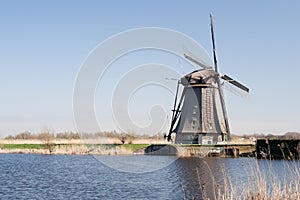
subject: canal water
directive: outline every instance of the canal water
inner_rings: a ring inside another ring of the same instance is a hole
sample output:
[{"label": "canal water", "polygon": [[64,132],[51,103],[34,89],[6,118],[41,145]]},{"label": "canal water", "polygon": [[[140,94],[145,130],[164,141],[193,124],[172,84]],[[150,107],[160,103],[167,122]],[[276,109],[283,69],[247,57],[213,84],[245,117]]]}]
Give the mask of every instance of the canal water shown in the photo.
[{"label": "canal water", "polygon": [[[104,156],[52,155],[10,154],[2,154],[0,157],[0,199],[168,199],[172,200],[181,199],[201,199],[205,196],[213,199],[218,191],[224,192],[224,183],[238,190],[243,186],[250,184],[257,175],[257,169],[260,169],[259,174],[267,178],[274,177],[283,183],[295,177],[294,170],[300,167],[300,162],[282,161],[283,160],[274,161],[256,160],[252,158],[183,158],[177,159],[173,157],[163,156],[146,156],[142,155],[130,156]],[[150,163],[161,163],[154,166]],[[153,166],[153,170],[150,170],[148,166]]]}]

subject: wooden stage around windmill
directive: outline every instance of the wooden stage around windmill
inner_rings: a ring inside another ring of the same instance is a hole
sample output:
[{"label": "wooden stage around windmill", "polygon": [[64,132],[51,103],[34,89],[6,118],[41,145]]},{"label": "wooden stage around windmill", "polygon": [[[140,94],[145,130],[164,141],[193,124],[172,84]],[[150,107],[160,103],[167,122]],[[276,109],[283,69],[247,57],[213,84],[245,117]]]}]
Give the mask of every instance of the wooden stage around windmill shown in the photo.
[{"label": "wooden stage around windmill", "polygon": [[145,154],[148,155],[175,155],[181,157],[235,157],[244,156],[248,157],[252,157],[256,154],[254,154],[255,150],[255,145],[253,144],[212,144],[208,145],[192,144],[173,144],[169,145],[163,144],[155,144],[148,146],[145,150]]},{"label": "wooden stage around windmill", "polygon": [[296,160],[300,160],[300,139],[257,139],[256,144],[225,144],[203,145],[195,144],[187,145],[189,144],[180,145],[176,144],[168,145],[164,144],[160,145],[152,145],[148,146],[145,150],[145,154],[153,155],[176,155],[182,157],[246,157],[255,157],[258,159],[275,159]]}]

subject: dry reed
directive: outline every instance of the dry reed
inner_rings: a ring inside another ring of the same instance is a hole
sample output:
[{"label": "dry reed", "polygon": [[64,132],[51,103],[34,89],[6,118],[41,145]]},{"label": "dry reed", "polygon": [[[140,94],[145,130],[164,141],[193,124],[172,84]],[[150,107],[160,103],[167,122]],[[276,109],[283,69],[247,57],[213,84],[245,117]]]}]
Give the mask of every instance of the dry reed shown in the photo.
[{"label": "dry reed", "polygon": [[[208,169],[210,174],[213,187],[208,193],[207,189],[203,188],[203,183],[201,183],[201,177],[197,168],[197,172],[199,183],[199,190],[202,196],[202,199],[209,200],[207,199],[226,200],[294,200],[300,200],[300,174],[299,165],[298,161],[284,161],[284,171],[282,172],[274,171],[272,164],[273,161],[259,161],[255,159],[250,159],[249,163],[245,168],[245,173],[248,173],[248,181],[234,181],[232,177],[231,178],[224,166],[222,170],[223,178],[221,185],[215,183],[215,179],[211,170],[208,166]],[[262,169],[258,162],[267,162],[267,169]],[[278,178],[278,173],[283,173],[283,179]]]}]

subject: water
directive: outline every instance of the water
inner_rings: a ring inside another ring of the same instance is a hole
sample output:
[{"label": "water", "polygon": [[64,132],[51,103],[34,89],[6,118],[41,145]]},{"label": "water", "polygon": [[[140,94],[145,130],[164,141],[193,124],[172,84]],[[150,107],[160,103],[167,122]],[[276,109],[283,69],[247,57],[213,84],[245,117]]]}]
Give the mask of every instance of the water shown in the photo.
[{"label": "water", "polygon": [[[187,198],[202,199],[202,191],[206,191],[208,196],[213,196],[213,187],[220,187],[224,178],[224,169],[226,169],[226,176],[231,178],[232,184],[238,184],[241,182],[249,182],[249,178],[254,176],[249,170],[257,164],[262,169],[268,174],[270,170],[270,163],[262,160],[258,161],[248,158],[227,159],[217,158],[207,158],[203,159],[195,158],[184,158],[176,160],[166,167],[152,172],[141,173],[138,169],[136,173],[130,173],[123,171],[119,171],[105,165],[93,156],[62,155],[1,154],[0,157],[0,199],[171,199],[173,200]],[[284,161],[272,161],[272,168],[282,180],[288,176],[292,162]],[[124,165],[120,160],[125,160],[132,165],[137,160],[137,156],[105,156],[106,160]],[[170,157],[164,156],[139,156],[138,162],[148,161],[166,160],[166,164],[170,161]],[[300,167],[299,161],[295,166]]]}]

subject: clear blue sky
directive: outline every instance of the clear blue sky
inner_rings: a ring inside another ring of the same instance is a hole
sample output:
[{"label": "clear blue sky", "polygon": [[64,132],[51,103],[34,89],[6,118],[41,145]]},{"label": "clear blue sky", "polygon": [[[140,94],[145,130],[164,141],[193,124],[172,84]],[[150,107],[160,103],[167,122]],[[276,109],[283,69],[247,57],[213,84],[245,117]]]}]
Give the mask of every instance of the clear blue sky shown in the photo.
[{"label": "clear blue sky", "polygon": [[[299,1],[141,1],[32,1],[1,1],[0,12],[0,90],[1,94],[0,115],[0,137],[25,131],[38,132],[46,127],[58,131],[76,130],[75,126],[72,108],[72,96],[75,79],[82,63],[92,49],[107,38],[115,34],[132,28],[149,27],[159,27],[173,29],[181,32],[193,38],[198,42],[210,53],[211,47],[209,24],[209,13],[213,13],[215,18],[217,51],[220,71],[230,75],[250,87],[250,96],[245,99],[226,91],[226,101],[232,132],[237,134],[264,133],[281,134],[290,131],[300,131],[299,81],[300,67],[300,5]],[[108,116],[103,117],[105,129],[110,130],[116,129]],[[165,108],[168,113],[173,103],[172,95],[168,94],[163,105],[171,104]],[[133,113],[147,124],[147,117],[143,118],[143,112],[137,112],[133,106]],[[96,97],[96,101],[101,105],[101,98]],[[176,58],[169,63],[179,62]]]}]

